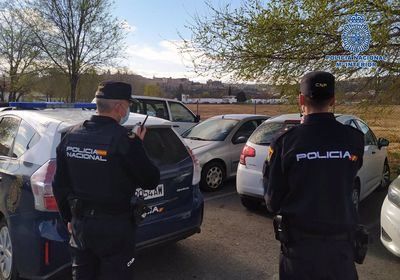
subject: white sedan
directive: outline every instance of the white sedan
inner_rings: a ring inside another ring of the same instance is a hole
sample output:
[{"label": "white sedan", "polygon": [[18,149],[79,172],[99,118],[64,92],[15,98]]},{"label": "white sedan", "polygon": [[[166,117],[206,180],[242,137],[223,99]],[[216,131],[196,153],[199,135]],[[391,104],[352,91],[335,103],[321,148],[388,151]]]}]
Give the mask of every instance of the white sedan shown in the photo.
[{"label": "white sedan", "polygon": [[400,257],[400,176],[395,180],[393,181],[389,188],[387,197],[386,197],[382,206],[381,213],[381,240],[384,246],[391,252],[396,256]]},{"label": "white sedan", "polygon": [[[251,210],[257,209],[260,204],[264,203],[263,168],[267,155],[269,146],[272,141],[285,131],[301,122],[299,114],[287,114],[268,119],[256,129],[250,137],[242,151],[238,168],[236,181],[237,191],[241,198],[242,204],[247,208]],[[365,136],[365,144],[363,162],[363,166],[359,171],[356,179],[354,183],[353,198],[356,207],[358,207],[358,203],[366,197],[373,191],[380,186],[385,187],[390,183],[390,170],[387,158],[387,148],[389,141],[382,138],[377,139],[372,131],[365,122],[358,118],[350,115],[334,115],[338,121],[344,124],[349,125],[361,130]]]}]

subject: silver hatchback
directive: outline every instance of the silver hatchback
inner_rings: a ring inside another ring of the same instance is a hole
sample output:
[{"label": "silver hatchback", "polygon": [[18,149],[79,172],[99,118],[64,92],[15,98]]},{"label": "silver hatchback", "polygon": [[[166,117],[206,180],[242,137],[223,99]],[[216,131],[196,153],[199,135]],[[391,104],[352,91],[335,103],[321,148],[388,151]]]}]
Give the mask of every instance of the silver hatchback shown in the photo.
[{"label": "silver hatchback", "polygon": [[263,122],[269,118],[265,115],[243,114],[232,114],[230,115],[221,115],[215,116],[204,121],[182,134],[187,144],[200,162],[202,168],[200,186],[204,191],[215,191],[221,188],[225,179],[236,175],[237,168],[239,163],[240,155],[243,147],[254,130]]}]

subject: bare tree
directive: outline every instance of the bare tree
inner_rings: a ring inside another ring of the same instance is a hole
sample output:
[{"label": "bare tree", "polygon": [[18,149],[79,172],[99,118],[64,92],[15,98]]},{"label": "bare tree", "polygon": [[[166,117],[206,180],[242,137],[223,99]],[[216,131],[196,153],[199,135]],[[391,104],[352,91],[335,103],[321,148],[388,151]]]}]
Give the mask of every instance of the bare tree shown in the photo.
[{"label": "bare tree", "polygon": [[108,0],[20,0],[19,7],[23,19],[28,23],[36,37],[38,46],[43,50],[46,55],[48,60],[62,71],[68,76],[70,88],[70,101],[75,103],[78,83],[81,75],[91,69],[109,65],[121,54],[122,46],[125,33],[121,23],[114,17],[110,13],[112,6],[112,2]]},{"label": "bare tree", "polygon": [[39,58],[40,52],[39,48],[34,45],[34,35],[31,30],[18,16],[15,9],[6,3],[2,3],[0,7],[0,57],[1,63],[0,69],[2,73],[1,90],[2,93],[0,97],[1,101],[4,101],[5,97],[6,85],[9,93],[8,101],[18,101],[24,93],[30,92],[30,81],[32,74],[36,69],[36,59]]}]

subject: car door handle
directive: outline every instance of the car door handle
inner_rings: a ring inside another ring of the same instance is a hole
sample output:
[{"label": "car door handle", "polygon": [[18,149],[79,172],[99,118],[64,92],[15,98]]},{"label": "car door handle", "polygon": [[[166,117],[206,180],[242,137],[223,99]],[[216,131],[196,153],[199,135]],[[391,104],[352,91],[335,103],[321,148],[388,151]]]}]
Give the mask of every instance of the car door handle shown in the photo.
[{"label": "car door handle", "polygon": [[372,154],[376,154],[376,151],[372,151]]},{"label": "car door handle", "polygon": [[173,125],[174,128],[179,128],[181,126],[177,125]]}]

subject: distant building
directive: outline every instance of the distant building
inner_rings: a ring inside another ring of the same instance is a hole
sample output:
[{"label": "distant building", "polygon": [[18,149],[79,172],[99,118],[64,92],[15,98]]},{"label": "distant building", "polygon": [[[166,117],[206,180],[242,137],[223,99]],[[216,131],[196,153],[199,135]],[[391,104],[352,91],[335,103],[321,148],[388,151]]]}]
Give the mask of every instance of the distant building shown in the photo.
[{"label": "distant building", "polygon": [[189,98],[191,97],[187,94],[182,94],[182,102],[184,103],[191,104],[189,103],[210,104],[230,104],[237,103],[236,97],[232,96],[225,96],[221,98]]},{"label": "distant building", "polygon": [[260,99],[254,98],[249,100],[249,103],[264,104],[286,104],[288,103],[288,99],[286,98],[282,98],[264,99]]},{"label": "distant building", "polygon": [[[232,96],[224,96],[221,98],[191,98],[190,95],[186,94],[182,94],[181,96],[182,98],[182,102],[188,104],[197,104],[195,103],[204,104],[233,104],[237,103],[237,101],[236,97]],[[246,102],[248,103],[265,104],[287,104],[288,102],[288,98],[284,97],[281,98],[265,99],[256,98],[250,99]]]},{"label": "distant building", "polygon": [[237,98],[234,96],[224,96],[222,97],[223,103],[234,104],[232,103],[237,103]]},{"label": "distant building", "polygon": [[221,88],[219,87],[224,87],[223,83],[221,81],[217,81],[209,80],[206,82],[207,86],[212,87]]}]

